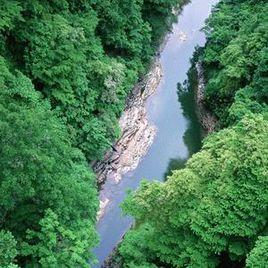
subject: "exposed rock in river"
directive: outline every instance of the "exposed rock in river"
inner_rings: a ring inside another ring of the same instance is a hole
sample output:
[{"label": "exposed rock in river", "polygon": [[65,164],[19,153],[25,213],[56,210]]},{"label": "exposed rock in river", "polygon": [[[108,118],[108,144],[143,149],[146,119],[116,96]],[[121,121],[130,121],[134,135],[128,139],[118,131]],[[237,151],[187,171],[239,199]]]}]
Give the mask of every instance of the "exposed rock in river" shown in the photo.
[{"label": "exposed rock in river", "polygon": [[93,168],[97,175],[99,184],[103,183],[107,179],[112,179],[118,182],[125,173],[136,168],[142,156],[144,156],[152,142],[156,132],[155,127],[149,124],[146,111],[145,104],[146,99],[155,91],[162,77],[162,70],[159,61],[156,61],[152,68],[143,81],[135,86],[128,98],[126,108],[121,117],[119,123],[121,131],[121,136],[110,151],[107,152],[103,160],[95,164]]},{"label": "exposed rock in river", "polygon": [[187,36],[186,33],[185,33],[182,31],[180,31],[178,35],[179,39],[181,42],[185,42],[187,40]]},{"label": "exposed rock in river", "polygon": [[[122,175],[136,168],[140,160],[146,153],[152,143],[156,133],[156,128],[149,123],[145,106],[146,101],[149,96],[154,93],[162,77],[162,68],[159,59],[157,59],[152,66],[150,71],[141,82],[136,85],[133,89],[127,100],[126,107],[120,119],[119,123],[121,131],[121,136],[119,139],[106,154],[103,160],[94,164],[93,168],[97,175],[98,184],[100,185],[107,180],[112,180],[117,183],[121,180]],[[103,215],[105,208],[108,205],[109,201],[101,199],[101,209],[98,215],[98,219]]]},{"label": "exposed rock in river", "polygon": [[109,199],[104,197],[103,200],[100,200],[100,205],[99,210],[97,214],[97,220],[99,220],[103,215],[103,214],[105,211],[106,206],[109,204]]}]

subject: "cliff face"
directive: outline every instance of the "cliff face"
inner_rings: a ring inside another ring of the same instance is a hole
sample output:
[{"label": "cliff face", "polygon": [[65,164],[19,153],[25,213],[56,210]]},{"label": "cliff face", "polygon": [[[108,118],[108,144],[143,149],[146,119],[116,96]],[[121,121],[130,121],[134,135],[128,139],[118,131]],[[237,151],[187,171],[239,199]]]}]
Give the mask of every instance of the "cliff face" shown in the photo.
[{"label": "cliff face", "polygon": [[197,62],[196,65],[197,76],[198,84],[196,95],[196,100],[198,107],[200,118],[201,123],[205,130],[209,133],[214,131],[217,121],[216,117],[209,112],[206,108],[204,104],[205,94],[205,82],[203,70],[201,62]]}]

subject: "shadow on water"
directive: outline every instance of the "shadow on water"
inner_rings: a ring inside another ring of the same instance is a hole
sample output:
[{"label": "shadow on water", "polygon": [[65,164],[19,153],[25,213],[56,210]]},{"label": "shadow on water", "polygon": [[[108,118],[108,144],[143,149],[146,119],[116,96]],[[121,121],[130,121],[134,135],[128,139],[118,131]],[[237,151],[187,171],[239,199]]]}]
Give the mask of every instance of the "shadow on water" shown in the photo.
[{"label": "shadow on water", "polygon": [[179,83],[177,85],[177,89],[178,101],[181,106],[182,112],[187,121],[187,128],[183,135],[183,140],[188,150],[188,155],[184,158],[174,158],[170,159],[167,169],[164,176],[165,178],[171,175],[173,170],[176,170],[184,168],[188,160],[192,155],[200,150],[202,146],[202,140],[205,136],[205,132],[200,122],[199,116],[198,109],[195,99],[195,91],[196,93],[198,83],[196,70],[192,66],[187,75],[187,80],[185,80],[183,84]]}]

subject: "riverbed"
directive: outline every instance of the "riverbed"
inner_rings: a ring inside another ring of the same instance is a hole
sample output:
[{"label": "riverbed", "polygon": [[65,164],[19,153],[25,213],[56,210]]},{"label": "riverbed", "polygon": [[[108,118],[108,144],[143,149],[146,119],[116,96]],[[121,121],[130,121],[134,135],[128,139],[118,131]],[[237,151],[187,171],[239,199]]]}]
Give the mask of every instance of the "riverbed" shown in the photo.
[{"label": "riverbed", "polygon": [[168,35],[166,44],[160,55],[160,61],[163,73],[162,79],[154,94],[149,97],[146,102],[146,109],[150,124],[156,129],[156,134],[151,146],[146,154],[140,161],[136,169],[122,176],[121,181],[107,180],[103,185],[100,195],[109,201],[106,206],[103,215],[98,221],[97,228],[100,238],[100,244],[94,251],[100,263],[92,267],[100,267],[124,234],[130,227],[132,223],[132,219],[123,215],[119,204],[124,200],[127,191],[136,189],[143,178],[150,180],[164,180],[166,175],[173,169],[182,167],[191,154],[199,150],[202,142],[203,133],[202,128],[197,115],[197,108],[194,99],[193,88],[190,87],[190,91],[186,92],[182,95],[178,94],[178,85],[183,83],[187,78],[187,73],[191,65],[190,60],[197,45],[202,46],[205,44],[205,36],[200,30],[204,25],[205,19],[209,16],[212,6],[217,3],[217,0],[192,0],[192,2],[186,5],[178,17],[178,22],[173,24],[171,33]]}]

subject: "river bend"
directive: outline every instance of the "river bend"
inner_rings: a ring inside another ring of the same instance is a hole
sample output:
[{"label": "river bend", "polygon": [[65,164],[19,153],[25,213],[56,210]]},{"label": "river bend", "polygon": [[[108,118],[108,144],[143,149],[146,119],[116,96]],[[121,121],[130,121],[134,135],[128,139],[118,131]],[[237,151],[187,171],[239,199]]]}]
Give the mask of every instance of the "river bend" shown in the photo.
[{"label": "river bend", "polygon": [[192,2],[186,5],[178,16],[178,22],[173,24],[171,33],[168,36],[166,45],[161,53],[160,58],[163,70],[163,77],[157,89],[155,94],[148,98],[146,105],[147,111],[151,124],[155,125],[157,129],[157,133],[153,143],[145,157],[140,162],[137,168],[133,171],[126,174],[118,184],[113,181],[106,181],[103,187],[101,194],[106,196],[110,201],[106,209],[104,214],[97,224],[97,229],[100,236],[100,244],[94,251],[100,263],[93,267],[100,267],[103,262],[111,252],[125,232],[130,228],[133,220],[129,217],[123,216],[119,205],[126,196],[126,191],[130,189],[133,190],[137,188],[142,178],[150,180],[164,180],[165,176],[171,170],[182,166],[192,153],[198,151],[201,145],[202,135],[202,129],[196,114],[196,107],[193,93],[178,98],[178,83],[183,83],[187,78],[187,73],[191,65],[190,60],[197,45],[202,46],[205,44],[205,36],[200,30],[204,25],[205,19],[209,16],[211,9],[217,2],[217,0],[192,0]]}]

